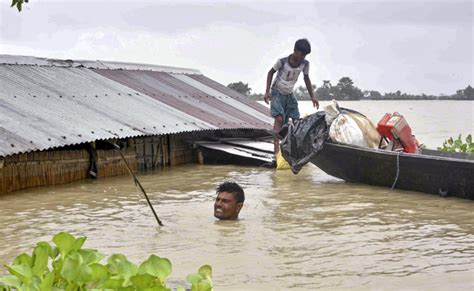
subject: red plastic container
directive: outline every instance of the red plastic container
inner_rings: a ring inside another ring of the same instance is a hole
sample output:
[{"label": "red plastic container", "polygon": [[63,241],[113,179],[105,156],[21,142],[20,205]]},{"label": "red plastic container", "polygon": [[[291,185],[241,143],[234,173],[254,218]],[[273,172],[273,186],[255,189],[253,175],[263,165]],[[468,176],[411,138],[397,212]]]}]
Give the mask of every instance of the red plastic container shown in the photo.
[{"label": "red plastic container", "polygon": [[379,122],[378,121],[377,127],[377,131],[383,136],[391,140],[393,139],[393,136],[391,132],[393,126],[387,124],[390,119],[393,116],[387,112]]},{"label": "red plastic container", "polygon": [[403,146],[405,152],[410,153],[417,153],[418,149],[416,142],[412,134],[411,128],[406,121],[403,116],[396,112],[392,115],[387,113],[379,122],[377,125],[377,131],[383,136],[391,140],[395,138],[399,139]]}]

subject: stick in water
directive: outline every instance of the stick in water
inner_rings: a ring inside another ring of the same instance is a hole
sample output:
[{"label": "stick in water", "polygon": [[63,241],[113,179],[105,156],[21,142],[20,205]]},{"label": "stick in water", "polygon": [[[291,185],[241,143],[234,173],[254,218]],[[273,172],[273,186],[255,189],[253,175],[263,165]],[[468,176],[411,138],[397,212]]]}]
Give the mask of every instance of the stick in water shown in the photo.
[{"label": "stick in water", "polygon": [[135,185],[139,187],[141,191],[144,195],[149,206],[150,207],[159,226],[163,226],[163,224],[159,218],[152,205],[150,201],[146,192],[137,178],[133,173],[130,168],[123,154],[120,149],[120,148],[117,144],[109,142],[109,143],[115,147],[115,148],[119,153],[122,159],[125,164],[128,171],[134,179]]}]

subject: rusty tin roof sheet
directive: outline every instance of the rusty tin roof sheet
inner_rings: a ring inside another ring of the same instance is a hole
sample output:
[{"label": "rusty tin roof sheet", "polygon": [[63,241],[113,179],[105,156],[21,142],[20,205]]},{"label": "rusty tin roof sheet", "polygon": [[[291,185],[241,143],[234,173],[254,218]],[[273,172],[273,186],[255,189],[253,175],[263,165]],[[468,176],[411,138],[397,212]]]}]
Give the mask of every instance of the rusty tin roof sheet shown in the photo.
[{"label": "rusty tin roof sheet", "polygon": [[201,76],[196,70],[134,64],[114,63],[104,62],[96,66],[77,65],[77,61],[66,61],[5,56],[0,55],[0,156],[64,146],[103,139],[165,134],[205,130],[243,128],[253,129],[270,127],[271,120],[265,107],[255,102],[243,99],[239,94],[232,96],[213,88],[193,78]]}]

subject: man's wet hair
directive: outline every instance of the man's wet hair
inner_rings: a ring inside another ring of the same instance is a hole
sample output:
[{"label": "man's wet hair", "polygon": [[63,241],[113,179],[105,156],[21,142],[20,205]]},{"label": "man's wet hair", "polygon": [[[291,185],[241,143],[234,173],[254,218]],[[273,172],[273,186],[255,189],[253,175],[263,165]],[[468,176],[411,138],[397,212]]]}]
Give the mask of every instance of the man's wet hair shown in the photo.
[{"label": "man's wet hair", "polygon": [[243,189],[236,183],[227,181],[221,184],[220,184],[216,190],[217,193],[226,192],[231,193],[237,201],[239,203],[243,203],[245,199],[245,195]]},{"label": "man's wet hair", "polygon": [[300,39],[295,42],[294,50],[302,51],[301,52],[306,55],[311,53],[311,46],[308,40],[304,38],[305,39]]}]

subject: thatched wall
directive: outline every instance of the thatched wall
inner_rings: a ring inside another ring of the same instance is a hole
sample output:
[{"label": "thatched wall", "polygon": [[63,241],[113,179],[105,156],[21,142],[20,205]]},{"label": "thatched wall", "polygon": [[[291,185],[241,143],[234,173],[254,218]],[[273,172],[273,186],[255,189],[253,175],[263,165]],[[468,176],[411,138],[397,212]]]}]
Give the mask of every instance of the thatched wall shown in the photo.
[{"label": "thatched wall", "polygon": [[[58,149],[46,151],[21,154],[0,158],[0,194],[3,194],[31,187],[62,184],[90,177],[89,171],[90,163],[90,155],[88,151],[84,149],[74,149],[70,150]],[[97,177],[104,177],[127,174],[127,170],[118,152],[114,150],[97,150]],[[121,150],[133,172],[137,170],[137,161],[134,147]]]},{"label": "thatched wall", "polygon": [[[6,157],[0,157],[0,195],[19,190],[39,186],[63,184],[94,176],[98,178],[128,174],[127,169],[119,154],[108,141],[96,141],[95,143],[78,145],[65,148],[19,154]],[[253,130],[224,130],[222,131],[207,131],[155,136],[133,138],[117,141],[120,145],[123,154],[132,171],[146,171],[188,163],[198,163],[198,151],[190,146],[191,141],[207,139],[217,139],[223,137],[256,137],[263,133]],[[97,175],[90,175],[91,168]],[[91,166],[95,160],[95,166]]]},{"label": "thatched wall", "polygon": [[53,185],[66,183],[86,178],[89,165],[89,153],[85,150],[51,150],[53,151],[34,152],[10,156],[3,158],[3,162],[0,162],[0,194],[6,193],[31,187],[46,185]]}]

